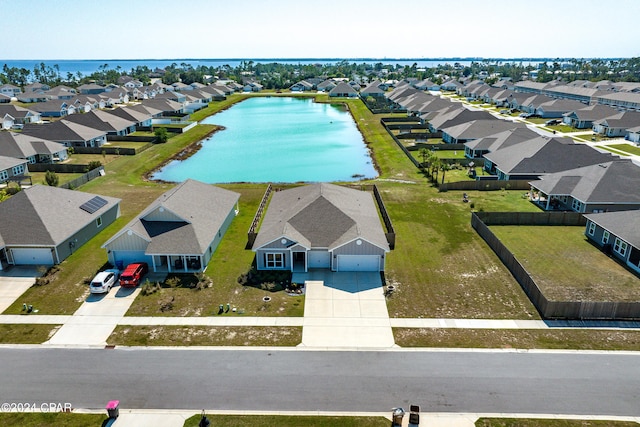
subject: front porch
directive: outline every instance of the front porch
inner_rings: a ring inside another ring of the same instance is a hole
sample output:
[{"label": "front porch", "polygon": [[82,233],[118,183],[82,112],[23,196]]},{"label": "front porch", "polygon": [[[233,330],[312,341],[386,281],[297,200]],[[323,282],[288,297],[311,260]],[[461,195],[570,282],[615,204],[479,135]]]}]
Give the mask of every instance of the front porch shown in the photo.
[{"label": "front porch", "polygon": [[198,255],[153,255],[152,258],[153,264],[152,271],[165,273],[195,273],[204,271],[202,256]]}]

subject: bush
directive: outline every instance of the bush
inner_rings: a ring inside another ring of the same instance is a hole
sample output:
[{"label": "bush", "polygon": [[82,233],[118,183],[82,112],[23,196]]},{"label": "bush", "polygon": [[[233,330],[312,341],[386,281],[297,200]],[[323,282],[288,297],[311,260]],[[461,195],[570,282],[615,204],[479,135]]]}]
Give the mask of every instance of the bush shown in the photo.
[{"label": "bush", "polygon": [[48,186],[50,186],[57,187],[59,183],[59,179],[57,175],[54,171],[47,170],[45,174],[45,181]]},{"label": "bush", "polygon": [[102,166],[102,163],[100,161],[96,160],[95,160],[88,163],[88,167],[89,171],[93,170]]},{"label": "bush", "polygon": [[155,129],[154,134],[156,138],[156,143],[166,143],[168,139],[168,134],[166,128],[162,127],[160,127]]}]

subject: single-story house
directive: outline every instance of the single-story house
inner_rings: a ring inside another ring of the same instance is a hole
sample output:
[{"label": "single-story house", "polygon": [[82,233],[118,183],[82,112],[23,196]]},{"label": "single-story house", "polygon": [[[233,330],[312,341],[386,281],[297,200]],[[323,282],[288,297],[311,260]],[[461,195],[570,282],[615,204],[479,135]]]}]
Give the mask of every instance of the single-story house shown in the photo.
[{"label": "single-story house", "polygon": [[604,252],[610,254],[624,263],[635,272],[640,275],[640,210],[632,210],[627,211],[587,214],[583,216],[587,219],[585,234],[588,239],[596,245],[602,248]]},{"label": "single-story house", "polygon": [[628,129],[640,126],[640,112],[630,111],[626,111],[600,120],[594,121],[593,126],[594,132],[610,137],[624,137]]},{"label": "single-story house", "polygon": [[465,143],[465,156],[468,158],[473,159],[481,157],[485,154],[499,149],[504,148],[539,137],[541,135],[526,127],[519,127],[514,129],[501,132],[481,138],[475,139]]},{"label": "single-story house", "polygon": [[14,132],[0,132],[0,156],[10,157],[27,160],[29,164],[38,163],[53,163],[66,160],[68,156],[66,147],[60,143]]},{"label": "single-story house", "polygon": [[299,92],[310,91],[314,89],[314,85],[308,82],[309,81],[302,80],[292,85],[289,89],[293,92]]},{"label": "single-story house", "polygon": [[536,108],[535,113],[536,114],[543,118],[561,118],[565,113],[579,109],[586,105],[576,100],[566,99],[554,99],[554,100],[542,103]]},{"label": "single-story house", "polygon": [[26,159],[22,159],[13,157],[0,156],[0,184],[3,184],[14,179],[24,176],[28,170],[27,165],[28,161]]},{"label": "single-story house", "polygon": [[18,87],[14,85],[8,83],[6,84],[0,85],[0,93],[9,97],[16,97],[21,93],[21,89]]},{"label": "single-story house", "polygon": [[164,193],[102,246],[107,251],[109,262],[118,267],[134,262],[147,262],[151,272],[200,272],[205,270],[212,256],[226,231],[238,212],[239,194],[231,191],[197,181],[189,179]]},{"label": "single-story house", "polygon": [[104,111],[107,113],[124,119],[135,123],[136,128],[143,127],[152,127],[152,116],[149,112],[127,107],[119,107],[112,110]]},{"label": "single-story house", "polygon": [[471,121],[442,129],[442,138],[445,143],[463,143],[504,131],[513,130],[517,128],[526,128],[525,124],[502,120],[491,120],[471,120]]},{"label": "single-story house", "polygon": [[119,204],[121,199],[43,185],[35,185],[19,192],[0,204],[0,258],[3,269],[7,265],[51,265],[58,264],[114,221],[120,214]]},{"label": "single-story house", "polygon": [[51,123],[38,125],[34,124],[25,125],[22,132],[24,134],[61,143],[67,147],[101,147],[106,141],[106,132],[62,119]]},{"label": "single-story house", "polygon": [[45,102],[39,102],[32,105],[28,108],[38,113],[42,117],[63,117],[69,114],[74,114],[76,110],[75,106],[70,104],[64,100],[55,99],[53,100],[49,100]]},{"label": "single-story house", "polygon": [[259,270],[274,270],[307,271],[314,268],[327,269],[334,271],[383,271],[385,266],[385,256],[390,250],[372,195],[367,192],[325,183],[319,183],[276,192],[272,198],[252,247],[256,254],[256,265]]},{"label": "single-story house", "polygon": [[544,210],[570,210],[582,213],[593,213],[636,209],[640,209],[640,167],[628,160],[617,160],[588,166],[542,176],[541,179],[530,183],[531,187],[530,199]]},{"label": "single-story house", "polygon": [[69,122],[75,123],[95,129],[106,132],[107,135],[112,135],[125,136],[135,131],[137,123],[132,120],[123,118],[105,111],[99,110],[95,110],[84,114],[77,114],[70,116],[65,119]]},{"label": "single-story house", "polygon": [[563,123],[564,123],[577,129],[592,129],[594,121],[600,120],[617,114],[620,112],[609,106],[595,104],[590,106],[571,111],[563,114]]},{"label": "single-story house", "polygon": [[637,144],[640,144],[640,126],[635,126],[637,127],[629,128],[627,130],[627,134],[624,139],[626,139]]},{"label": "single-story house", "polygon": [[357,91],[348,84],[343,82],[339,82],[334,88],[329,91],[329,97],[333,97],[356,98],[358,95]]},{"label": "single-story house", "polygon": [[362,98],[366,98],[370,96],[376,98],[381,98],[385,96],[385,87],[382,82],[378,80],[374,80],[374,81],[370,83],[367,87],[361,90],[360,95]]}]

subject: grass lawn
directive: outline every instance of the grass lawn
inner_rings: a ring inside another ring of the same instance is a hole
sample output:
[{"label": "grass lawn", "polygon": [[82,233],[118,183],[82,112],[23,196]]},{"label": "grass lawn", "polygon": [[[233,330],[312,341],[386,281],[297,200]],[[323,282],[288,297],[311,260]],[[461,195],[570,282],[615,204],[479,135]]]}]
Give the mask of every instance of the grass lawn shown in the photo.
[{"label": "grass lawn", "polygon": [[560,124],[558,125],[554,125],[545,127],[545,129],[558,132],[567,133],[576,132],[580,129],[576,129],[568,125],[564,124]]},{"label": "grass lawn", "polygon": [[92,154],[80,154],[74,153],[63,163],[74,164],[87,164],[93,161],[100,161],[104,165],[105,165],[123,156],[112,155]]},{"label": "grass lawn", "polygon": [[[383,417],[356,417],[324,416],[311,416],[257,415],[211,415],[207,414],[207,418],[211,421],[211,425],[218,427],[297,427],[301,426],[310,427],[389,427],[390,421]],[[202,415],[195,415],[185,421],[184,427],[197,427]]]},{"label": "grass lawn", "polygon": [[584,227],[546,226],[490,226],[491,230],[512,252],[534,279],[547,298],[552,301],[640,301],[640,288],[638,284],[638,278],[587,241],[584,235]]},{"label": "grass lawn", "polygon": [[109,147],[128,148],[138,149],[150,143],[148,142],[142,142],[122,141],[112,141],[105,145],[105,147]]},{"label": "grass lawn", "polygon": [[624,143],[620,144],[611,144],[606,147],[608,147],[627,153],[635,155],[640,155],[640,146],[633,145],[631,144]]},{"label": "grass lawn", "polygon": [[620,151],[611,147],[612,146],[601,145],[597,147],[617,155],[625,157],[630,156],[630,154]]},{"label": "grass lawn", "polygon": [[191,326],[127,326],[119,325],[114,331],[107,341],[109,345],[139,346],[284,346],[293,347],[301,343],[302,337],[302,327],[213,327]]},{"label": "grass lawn", "polygon": [[636,427],[640,424],[634,422],[618,421],[578,420],[554,419],[521,419],[499,418],[479,418],[474,425],[477,427]]},{"label": "grass lawn", "polygon": [[40,344],[46,341],[58,330],[61,325],[28,324],[0,324],[0,342],[3,343],[26,344]]},{"label": "grass lawn", "polygon": [[[83,175],[82,173],[56,173],[59,180],[59,185],[73,180]],[[42,184],[46,185],[46,179],[45,181],[46,172],[29,172],[29,174],[32,178],[32,182],[35,186],[35,184]]]},{"label": "grass lawn", "polygon": [[567,329],[560,328],[550,329],[492,329],[404,328],[393,328],[395,343],[401,347],[450,348],[505,348],[528,349],[564,349],[568,348],[582,350],[613,350],[636,351],[640,350],[640,331],[624,330],[611,330]]},{"label": "grass lawn", "polygon": [[108,420],[107,414],[88,414],[66,413],[14,412],[8,413],[0,413],[0,425],[7,427],[49,427],[53,426],[60,427],[76,427],[99,426],[104,425],[105,421]]}]

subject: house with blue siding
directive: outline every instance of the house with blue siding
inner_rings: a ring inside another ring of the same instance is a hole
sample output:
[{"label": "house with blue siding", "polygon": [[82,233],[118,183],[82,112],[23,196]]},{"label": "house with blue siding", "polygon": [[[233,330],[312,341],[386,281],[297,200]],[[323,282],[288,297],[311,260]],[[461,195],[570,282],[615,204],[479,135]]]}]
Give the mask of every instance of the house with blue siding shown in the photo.
[{"label": "house with blue siding", "polygon": [[134,262],[147,262],[151,272],[176,272],[183,273],[204,271],[229,226],[239,211],[238,202],[240,194],[194,180],[188,179],[160,196],[141,213],[118,232],[102,246],[107,252],[109,262],[119,268]]},{"label": "house with blue siding", "polygon": [[640,275],[640,210],[630,210],[632,211],[611,212],[590,214],[584,215],[587,220],[585,234],[589,241],[601,248],[606,253],[614,257],[626,265],[638,275]]}]

